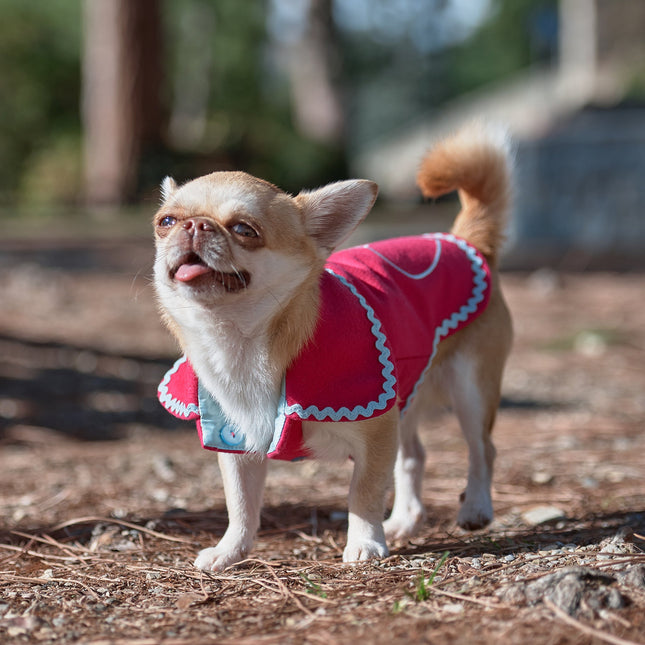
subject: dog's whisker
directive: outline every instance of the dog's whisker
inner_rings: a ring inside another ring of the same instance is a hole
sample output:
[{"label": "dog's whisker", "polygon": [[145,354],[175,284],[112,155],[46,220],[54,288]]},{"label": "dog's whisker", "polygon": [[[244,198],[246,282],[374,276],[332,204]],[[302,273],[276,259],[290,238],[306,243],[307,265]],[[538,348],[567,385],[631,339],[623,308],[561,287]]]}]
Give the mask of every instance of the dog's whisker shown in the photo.
[{"label": "dog's whisker", "polygon": [[276,303],[276,304],[280,305],[281,303],[280,299],[269,289],[266,289],[267,293],[273,298]]},{"label": "dog's whisker", "polygon": [[243,274],[235,267],[233,267],[233,270],[236,275],[242,283],[244,288],[245,290],[248,286],[245,278]]},{"label": "dog's whisker", "polygon": [[[144,281],[147,283],[146,286],[150,286],[153,282],[153,277],[151,274],[152,265],[148,265],[144,267],[140,267],[137,271],[132,277],[130,284],[129,290],[130,294],[133,294],[137,280],[141,277],[141,275],[145,270],[145,274],[143,277]],[[138,293],[134,294],[135,299],[138,298]]]}]

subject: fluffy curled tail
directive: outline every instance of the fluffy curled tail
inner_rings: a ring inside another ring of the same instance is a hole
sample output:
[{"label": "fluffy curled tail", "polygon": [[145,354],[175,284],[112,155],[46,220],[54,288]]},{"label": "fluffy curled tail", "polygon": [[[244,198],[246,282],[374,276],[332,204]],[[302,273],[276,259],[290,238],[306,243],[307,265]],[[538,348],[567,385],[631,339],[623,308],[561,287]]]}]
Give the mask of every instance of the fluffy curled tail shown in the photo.
[{"label": "fluffy curled tail", "polygon": [[417,183],[425,197],[437,197],[457,189],[462,207],[450,232],[465,239],[479,250],[491,264],[495,264],[503,241],[507,215],[510,204],[511,180],[509,139],[504,132],[477,123],[461,130],[456,134],[438,143],[424,158],[417,176]]}]

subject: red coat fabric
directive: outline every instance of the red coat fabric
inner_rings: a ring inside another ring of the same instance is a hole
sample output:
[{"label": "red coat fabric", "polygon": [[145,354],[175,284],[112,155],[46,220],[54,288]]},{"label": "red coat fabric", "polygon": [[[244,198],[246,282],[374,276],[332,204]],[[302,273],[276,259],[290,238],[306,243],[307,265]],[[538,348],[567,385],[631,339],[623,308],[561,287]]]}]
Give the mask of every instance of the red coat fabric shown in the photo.
[{"label": "red coat fabric", "polygon": [[[319,320],[313,336],[286,372],[275,422],[274,434],[265,451],[269,458],[291,460],[308,456],[302,441],[302,421],[349,421],[381,415],[396,405],[405,413],[434,357],[440,342],[472,321],[486,309],[490,294],[490,269],[481,254],[465,241],[450,234],[439,233],[381,241],[337,252],[330,256],[321,279],[321,303]],[[202,445],[208,449],[231,452],[245,452],[244,434],[232,425],[213,396],[202,387],[188,360],[182,356],[165,376],[158,389],[159,400],[169,412],[182,419],[195,420]]]}]

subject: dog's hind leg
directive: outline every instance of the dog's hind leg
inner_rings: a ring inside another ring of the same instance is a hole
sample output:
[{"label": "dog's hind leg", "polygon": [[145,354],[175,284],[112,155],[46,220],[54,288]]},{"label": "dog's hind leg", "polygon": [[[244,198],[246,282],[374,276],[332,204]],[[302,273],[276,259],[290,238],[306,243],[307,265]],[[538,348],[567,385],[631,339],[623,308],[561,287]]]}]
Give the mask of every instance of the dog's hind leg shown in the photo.
[{"label": "dog's hind leg", "polygon": [[458,355],[453,358],[450,391],[453,407],[468,446],[469,456],[468,477],[466,489],[460,496],[461,506],[458,516],[457,523],[463,528],[470,530],[483,528],[491,522],[493,517],[493,509],[491,495],[491,483],[495,450],[491,438],[491,433],[499,401],[499,384],[494,378],[485,382],[478,374],[478,366],[475,361],[462,355]]},{"label": "dog's hind leg", "polygon": [[417,533],[425,521],[426,513],[421,497],[425,460],[425,451],[418,436],[416,419],[411,410],[401,419],[399,444],[394,472],[395,497],[391,514],[384,524],[385,534],[388,539],[398,539],[412,536]]}]

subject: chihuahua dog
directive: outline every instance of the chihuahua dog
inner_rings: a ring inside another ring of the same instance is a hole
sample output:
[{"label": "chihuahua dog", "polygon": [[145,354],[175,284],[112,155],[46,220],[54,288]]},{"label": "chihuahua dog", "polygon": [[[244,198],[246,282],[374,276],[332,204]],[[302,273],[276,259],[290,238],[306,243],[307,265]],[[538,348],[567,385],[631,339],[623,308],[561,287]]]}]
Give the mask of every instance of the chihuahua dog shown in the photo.
[{"label": "chihuahua dog", "polygon": [[[365,217],[376,199],[377,185],[367,180],[342,181],[292,197],[270,183],[241,172],[216,172],[179,186],[169,177],[162,183],[162,204],[154,218],[156,245],[154,280],[163,318],[185,352],[159,385],[159,400],[174,416],[195,420],[203,447],[218,451],[230,524],[217,545],[199,552],[195,566],[217,572],[247,557],[258,529],[268,458],[353,459],[345,563],[383,557],[389,552],[385,541],[413,535],[426,519],[421,494],[425,455],[416,428],[432,408],[452,406],[469,447],[468,477],[457,521],[465,529],[483,528],[493,517],[490,487],[495,452],[490,436],[499,402],[502,373],[511,342],[511,320],[500,289],[496,268],[509,200],[510,174],[506,141],[488,128],[471,126],[438,144],[423,160],[417,179],[424,196],[435,197],[457,189],[462,207],[450,233],[392,239],[332,253]],[[395,494],[392,511],[384,523],[385,501],[393,473]]]}]

